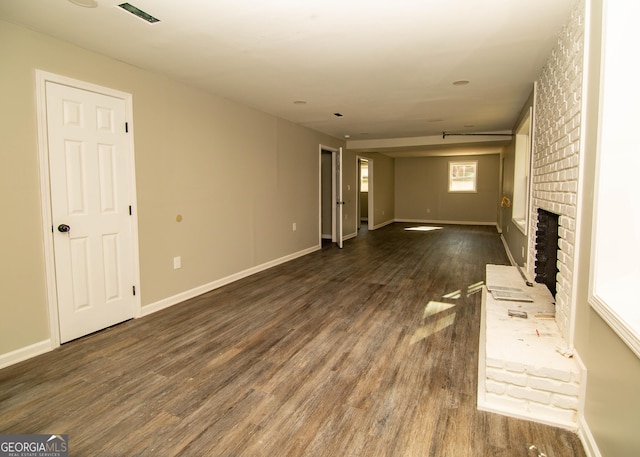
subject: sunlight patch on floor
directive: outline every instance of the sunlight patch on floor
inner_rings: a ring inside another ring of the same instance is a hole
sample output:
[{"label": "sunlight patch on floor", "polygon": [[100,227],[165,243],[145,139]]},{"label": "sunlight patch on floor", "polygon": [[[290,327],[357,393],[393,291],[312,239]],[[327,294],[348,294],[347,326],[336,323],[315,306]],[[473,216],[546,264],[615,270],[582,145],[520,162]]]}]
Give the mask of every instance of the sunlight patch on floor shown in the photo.
[{"label": "sunlight patch on floor", "polygon": [[443,227],[431,226],[417,226],[415,227],[411,227],[405,228],[405,231],[414,231],[425,232],[437,230],[441,230],[442,228]]},{"label": "sunlight patch on floor", "polygon": [[444,295],[443,296],[442,298],[451,299],[458,299],[461,297],[462,293],[460,289],[457,290]]},{"label": "sunlight patch on floor", "polygon": [[423,319],[425,319],[436,314],[451,308],[455,306],[454,304],[444,303],[445,302],[430,301],[425,308],[423,315]]},{"label": "sunlight patch on floor", "polygon": [[434,334],[448,327],[454,323],[456,315],[456,313],[453,313],[446,316],[440,318],[436,320],[431,321],[417,329],[411,339],[410,344],[412,345],[419,341],[429,337]]},{"label": "sunlight patch on floor", "polygon": [[410,346],[448,327],[454,323],[456,314],[455,312],[436,318],[433,317],[456,306],[453,304],[435,301],[429,301],[424,310],[423,315],[423,320],[427,320],[427,322],[415,331],[410,341]]},{"label": "sunlight patch on floor", "polygon": [[484,281],[479,281],[479,282],[469,285],[467,289],[467,297],[472,295],[481,291],[484,284]]}]

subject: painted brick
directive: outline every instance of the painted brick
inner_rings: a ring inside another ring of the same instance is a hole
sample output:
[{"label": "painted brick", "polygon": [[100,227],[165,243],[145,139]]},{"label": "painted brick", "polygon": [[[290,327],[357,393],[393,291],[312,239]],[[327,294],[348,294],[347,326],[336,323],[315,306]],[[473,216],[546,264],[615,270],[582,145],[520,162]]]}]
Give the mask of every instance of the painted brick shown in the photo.
[{"label": "painted brick", "polygon": [[581,384],[582,379],[581,378],[581,373],[578,371],[574,372],[572,372],[572,377],[571,382],[578,383],[576,384]]},{"label": "painted brick", "polygon": [[547,404],[550,402],[552,394],[549,392],[535,390],[522,387],[514,386],[510,385],[507,389],[507,395],[516,398],[530,401],[543,404]]},{"label": "painted brick", "polygon": [[559,408],[577,410],[579,405],[579,401],[577,397],[572,396],[568,396],[557,394],[553,394],[551,398],[551,405]]},{"label": "painted brick", "polygon": [[537,417],[541,419],[560,421],[571,424],[577,424],[577,412],[572,410],[562,409],[540,404],[532,403],[529,406],[529,412],[532,417]]},{"label": "painted brick", "polygon": [[518,399],[511,397],[493,394],[494,393],[486,393],[485,398],[486,402],[491,406],[497,409],[502,409],[521,412],[524,412],[528,410],[528,403],[526,400]]},{"label": "painted brick", "polygon": [[[575,231],[575,224],[580,155],[580,142],[582,118],[581,105],[583,77],[582,73],[584,28],[584,5],[577,4],[567,24],[560,33],[558,41],[551,54],[538,79],[538,89],[536,95],[535,131],[534,135],[535,147],[533,178],[533,214],[538,207],[561,215],[561,225]],[[575,233],[563,234],[563,241],[560,246],[562,264],[571,272],[562,274],[567,281],[559,281],[559,289],[567,298],[572,296],[572,274],[574,267]],[[569,339],[567,321],[562,317],[570,315],[572,308],[570,300],[558,300],[556,312],[557,321],[565,340]],[[530,232],[530,245],[534,244],[535,226]],[[573,219],[569,223],[562,221],[566,217]]]},{"label": "painted brick", "polygon": [[545,367],[541,367],[530,370],[531,375],[543,378],[547,378],[564,382],[570,382],[572,378],[572,371],[568,370],[561,370],[553,368]]},{"label": "painted brick", "polygon": [[519,386],[527,386],[528,378],[526,374],[509,372],[510,371],[498,370],[491,368],[487,368],[486,375],[488,379],[509,384]]},{"label": "painted brick", "polygon": [[580,389],[579,385],[569,382],[561,382],[546,378],[540,378],[532,375],[529,379],[529,387],[539,390],[543,390],[564,395],[578,397]]},{"label": "painted brick", "polygon": [[[574,307],[572,302],[575,265],[577,199],[580,159],[580,140],[582,121],[581,107],[583,76],[584,4],[578,2],[574,9],[537,81],[532,182],[533,201],[531,205],[527,272],[531,274],[534,267],[535,245],[534,239],[537,226],[537,207],[560,215],[560,232],[556,305],[556,322],[563,338],[568,342],[571,317]],[[569,424],[577,424],[577,410],[582,389],[579,369],[575,363],[553,364],[554,368],[543,366],[551,356],[542,354],[535,361],[523,360],[516,362],[500,361],[496,352],[493,358],[486,360],[485,399],[489,406],[530,416],[532,420],[547,420]]]},{"label": "painted brick", "polygon": [[493,393],[499,395],[504,395],[506,392],[507,388],[507,384],[502,383],[493,381],[488,379],[485,383],[485,388],[487,392]]},{"label": "painted brick", "polygon": [[527,368],[526,364],[525,364],[518,362],[510,361],[506,361],[505,364],[505,369],[509,371],[520,373],[522,373],[526,372]]}]

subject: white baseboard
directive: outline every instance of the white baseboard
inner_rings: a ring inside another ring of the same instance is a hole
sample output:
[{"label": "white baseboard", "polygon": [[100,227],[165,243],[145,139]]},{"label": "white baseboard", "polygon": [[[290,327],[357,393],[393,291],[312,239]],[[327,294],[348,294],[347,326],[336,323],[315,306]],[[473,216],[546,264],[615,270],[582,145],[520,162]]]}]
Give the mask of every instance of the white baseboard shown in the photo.
[{"label": "white baseboard", "polygon": [[459,221],[437,220],[415,219],[409,219],[399,218],[394,220],[397,222],[410,223],[433,224],[458,225],[472,225],[493,226],[497,226],[496,222],[480,221]]},{"label": "white baseboard", "polygon": [[50,351],[53,349],[51,340],[47,339],[37,343],[0,355],[0,369],[1,369],[28,359]]},{"label": "white baseboard", "polygon": [[306,255],[321,249],[321,246],[318,245],[256,266],[239,272],[203,285],[161,300],[142,307],[141,313],[141,317],[152,314],[156,312],[226,285],[257,273]]},{"label": "white baseboard", "polygon": [[587,422],[583,414],[580,414],[578,421],[578,435],[583,445],[587,457],[602,457],[594,437],[591,432]]},{"label": "white baseboard", "polygon": [[375,230],[383,227],[394,223],[396,221],[392,219],[390,220],[389,220],[373,226],[371,230]]},{"label": "white baseboard", "polygon": [[503,235],[501,234],[500,233],[500,238],[504,246],[507,255],[509,259],[512,266],[515,266],[516,264],[515,260]]}]

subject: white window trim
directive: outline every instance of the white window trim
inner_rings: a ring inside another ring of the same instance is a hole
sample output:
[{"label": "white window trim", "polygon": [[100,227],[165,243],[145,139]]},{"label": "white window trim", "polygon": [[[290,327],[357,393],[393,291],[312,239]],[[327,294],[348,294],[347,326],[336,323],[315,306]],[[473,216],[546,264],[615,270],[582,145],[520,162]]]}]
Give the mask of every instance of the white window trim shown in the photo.
[{"label": "white window trim", "polygon": [[[512,200],[512,222],[524,235],[528,235],[528,230],[530,214],[531,188],[532,178],[533,128],[533,107],[530,107],[528,112],[515,130],[514,135],[514,192]],[[526,183],[516,191],[517,181],[526,179]],[[524,148],[524,150],[519,152],[517,148]],[[534,101],[535,99],[535,86],[534,84]],[[520,174],[524,170],[524,177]],[[523,158],[518,156],[524,154]],[[519,161],[522,161],[519,168]]]},{"label": "white window trim", "polygon": [[[448,166],[448,192],[453,193],[477,193],[478,167],[478,160],[462,160],[460,161],[449,161]],[[451,185],[452,168],[456,165],[470,165],[472,163],[475,169],[475,173],[473,185],[473,189],[469,190],[452,190]]]}]

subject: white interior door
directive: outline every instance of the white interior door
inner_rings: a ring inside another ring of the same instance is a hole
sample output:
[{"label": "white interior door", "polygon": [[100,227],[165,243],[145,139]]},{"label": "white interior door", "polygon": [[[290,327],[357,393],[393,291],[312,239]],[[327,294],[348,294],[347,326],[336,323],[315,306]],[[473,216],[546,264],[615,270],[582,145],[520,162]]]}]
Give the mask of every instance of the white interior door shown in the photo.
[{"label": "white interior door", "polygon": [[135,310],[135,278],[130,179],[130,143],[126,131],[126,109],[124,100],[111,96],[50,82],[46,82],[46,105],[52,223],[59,325],[61,342],[66,342],[131,318]]},{"label": "white interior door", "polygon": [[343,249],[343,207],[345,202],[343,201],[342,160],[342,147],[335,154],[336,168],[335,166],[336,174],[335,178],[336,186],[336,240],[339,247]]}]

